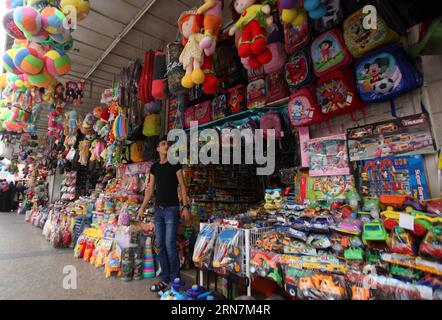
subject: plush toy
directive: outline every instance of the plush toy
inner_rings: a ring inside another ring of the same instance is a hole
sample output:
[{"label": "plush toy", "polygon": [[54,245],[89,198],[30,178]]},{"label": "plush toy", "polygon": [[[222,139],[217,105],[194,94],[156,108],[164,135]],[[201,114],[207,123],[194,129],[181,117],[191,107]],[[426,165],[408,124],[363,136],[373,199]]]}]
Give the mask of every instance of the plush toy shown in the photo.
[{"label": "plush toy", "polygon": [[90,150],[91,142],[87,140],[84,140],[80,142],[79,147],[79,162],[82,166],[86,166],[88,164],[89,158],[89,154]]},{"label": "plush toy", "polygon": [[68,119],[69,135],[72,136],[76,135],[77,124],[78,120],[78,115],[77,111],[73,110],[68,113],[69,117]]},{"label": "plush toy", "polygon": [[[60,2],[60,6],[61,10],[68,18],[72,18],[72,14],[76,13],[76,18],[78,22],[84,20],[87,16],[90,10],[90,5],[88,0],[61,0]],[[71,9],[75,9],[74,11]]]},{"label": "plush toy", "polygon": [[77,85],[76,96],[77,96],[76,101],[74,101],[77,106],[82,105],[83,103],[83,97],[84,93],[83,93],[85,85],[85,81],[83,80],[81,80],[77,82],[76,87]]},{"label": "plush toy", "polygon": [[35,9],[31,7],[27,6],[22,6],[24,7],[19,7],[14,10],[14,21],[17,26],[25,35],[28,39],[40,32],[42,27],[41,16],[39,12]]},{"label": "plush toy", "polygon": [[217,39],[221,28],[222,22],[223,0],[205,0],[203,5],[198,9],[197,14],[204,14],[204,38],[200,41],[200,46],[204,51],[206,56],[210,56],[215,52]]},{"label": "plush toy", "polygon": [[53,76],[45,69],[42,69],[44,70],[40,73],[36,75],[29,75],[29,82],[33,85],[40,88],[45,88],[51,86],[55,80]]},{"label": "plush toy", "polygon": [[282,12],[281,15],[281,19],[284,23],[289,24],[291,24],[296,27],[296,26],[300,26],[305,23],[306,18],[307,20],[307,15],[305,11],[301,8],[297,7],[300,1],[296,0],[282,0],[281,3]]},{"label": "plush toy", "polygon": [[15,57],[18,51],[19,50],[15,48],[11,48],[5,52],[2,58],[3,58],[3,65],[5,69],[8,73],[12,73],[18,75],[21,73],[20,71],[15,64],[14,59],[15,61]]},{"label": "plush toy", "polygon": [[3,22],[2,20],[3,27],[7,34],[13,38],[18,39],[26,39],[26,37],[24,34],[18,27],[14,21],[14,10],[9,10],[3,17]]},{"label": "plush toy", "polygon": [[232,15],[237,22],[234,25],[229,31],[229,35],[233,36],[238,31],[242,32],[238,45],[238,53],[241,58],[249,58],[249,64],[251,68],[258,69],[262,66],[270,62],[272,58],[272,54],[268,47],[268,34],[266,28],[269,25],[273,24],[273,19],[270,15],[271,9],[269,5],[262,5],[256,4],[258,0],[233,0],[231,4]]},{"label": "plush toy", "polygon": [[16,53],[14,59],[14,63],[18,70],[25,74],[32,75],[36,75],[42,72],[44,65],[44,61],[38,57],[39,54],[34,49],[30,48],[20,48]]},{"label": "plush toy", "polygon": [[327,13],[327,7],[323,4],[321,0],[305,0],[304,3],[304,8],[309,14],[310,18],[315,19],[320,19],[324,17]]},{"label": "plush toy", "polygon": [[72,64],[70,58],[68,55],[55,50],[49,50],[44,56],[44,60],[46,68],[49,73],[54,76],[60,76],[65,75],[70,72]]},{"label": "plush toy", "polygon": [[44,8],[41,12],[42,28],[47,32],[50,34],[61,34],[63,31],[64,25],[66,22],[66,17],[61,11],[54,7],[49,6]]},{"label": "plush toy", "polygon": [[201,68],[204,58],[204,52],[200,47],[200,43],[204,36],[201,32],[203,27],[202,16],[193,11],[185,11],[180,17],[178,23],[180,31],[183,36],[183,41],[184,49],[179,58],[179,62],[183,64],[183,67],[186,71],[185,75],[182,79],[181,83],[184,88],[190,89],[196,84],[203,84],[205,79],[204,73]]},{"label": "plush toy", "polygon": [[64,91],[65,91],[64,87],[62,83],[58,83],[55,87],[54,92],[54,96],[53,94],[54,99],[56,102],[60,102],[64,101]]},{"label": "plush toy", "polygon": [[18,7],[20,7],[24,5],[24,0],[6,0],[6,8],[9,9],[14,9]]},{"label": "plush toy", "polygon": [[69,81],[66,84],[66,88],[65,99],[66,103],[75,103],[73,102],[77,100],[77,85],[75,82]]}]

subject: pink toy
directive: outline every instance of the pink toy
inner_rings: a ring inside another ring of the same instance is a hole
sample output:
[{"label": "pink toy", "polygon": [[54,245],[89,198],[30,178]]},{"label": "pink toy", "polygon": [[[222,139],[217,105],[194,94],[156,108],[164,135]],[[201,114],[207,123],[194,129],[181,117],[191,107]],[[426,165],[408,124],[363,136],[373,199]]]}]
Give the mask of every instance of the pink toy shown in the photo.
[{"label": "pink toy", "polygon": [[219,34],[222,23],[222,18],[223,2],[219,0],[205,0],[203,5],[198,9],[197,14],[204,14],[204,19],[203,23],[205,32],[204,34],[205,36],[200,43],[200,47],[205,50],[204,51],[207,56],[211,56],[215,52],[217,39]]}]

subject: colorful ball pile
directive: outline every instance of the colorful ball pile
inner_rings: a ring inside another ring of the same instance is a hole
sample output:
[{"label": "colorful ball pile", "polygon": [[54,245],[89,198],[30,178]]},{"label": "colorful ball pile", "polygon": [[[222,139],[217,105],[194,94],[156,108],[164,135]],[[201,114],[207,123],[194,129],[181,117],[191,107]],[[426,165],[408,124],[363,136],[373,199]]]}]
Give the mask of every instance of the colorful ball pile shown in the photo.
[{"label": "colorful ball pile", "polygon": [[71,65],[71,60],[68,55],[59,52],[55,50],[51,50],[45,54],[44,59],[47,71],[53,76],[59,76],[64,75],[70,72],[72,64]]},{"label": "colorful ball pile", "polygon": [[30,75],[35,75],[41,73],[44,67],[44,63],[42,59],[38,58],[38,54],[35,50],[26,48],[22,48],[17,51],[15,55],[14,62],[18,70],[22,73]]},{"label": "colorful ball pile", "polygon": [[41,17],[38,11],[32,7],[22,6],[24,7],[19,7],[14,10],[14,21],[18,28],[28,37],[38,34],[40,32],[42,25]]},{"label": "colorful ball pile", "polygon": [[65,21],[66,23],[66,18],[64,14],[59,10],[57,8],[51,7],[47,7],[42,10],[41,14],[42,26],[43,29],[50,34],[60,34],[63,32]]}]

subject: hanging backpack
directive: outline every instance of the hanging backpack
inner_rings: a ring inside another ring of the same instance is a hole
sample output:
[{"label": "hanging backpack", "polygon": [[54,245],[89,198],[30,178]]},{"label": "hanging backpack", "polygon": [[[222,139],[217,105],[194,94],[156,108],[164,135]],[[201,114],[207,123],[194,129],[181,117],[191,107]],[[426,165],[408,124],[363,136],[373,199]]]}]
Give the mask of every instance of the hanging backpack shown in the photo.
[{"label": "hanging backpack", "polygon": [[160,100],[165,99],[167,95],[167,70],[166,57],[165,52],[159,51],[155,53],[154,60],[153,74],[152,89],[152,94],[153,98]]},{"label": "hanging backpack", "polygon": [[271,45],[271,43],[283,42],[284,40],[284,30],[280,17],[279,11],[277,10],[270,15],[273,17],[273,23],[270,27],[270,29],[268,32],[268,41]]},{"label": "hanging backpack", "polygon": [[184,107],[186,103],[187,99],[186,100],[186,95],[181,95],[177,96],[172,96],[169,98],[168,105],[169,106],[168,110],[168,127],[169,131],[172,129],[183,129],[184,127]]},{"label": "hanging backpack", "polygon": [[186,129],[190,128],[190,126],[192,121],[196,121],[195,114],[195,107],[188,107],[184,112],[184,126]]},{"label": "hanging backpack", "polygon": [[257,80],[249,83],[247,87],[247,108],[250,109],[261,107],[265,105],[267,96],[266,91],[266,87],[265,80],[263,79],[259,79]]},{"label": "hanging backpack", "polygon": [[230,114],[235,114],[244,111],[246,102],[245,91],[245,86],[242,84],[239,85],[229,89],[228,92],[228,106]]},{"label": "hanging backpack", "polygon": [[194,105],[195,115],[195,121],[198,121],[198,125],[202,125],[212,121],[212,101],[206,101],[204,102],[199,104],[195,106]]},{"label": "hanging backpack", "polygon": [[309,22],[307,18],[304,23],[300,26],[296,27],[291,24],[284,24],[284,34],[285,50],[289,55],[299,50],[308,45],[311,40],[311,34],[309,28]]},{"label": "hanging backpack", "polygon": [[144,156],[144,142],[142,141],[137,141],[130,146],[130,160],[135,163],[137,163],[145,161]]},{"label": "hanging backpack", "polygon": [[158,114],[150,114],[145,117],[142,134],[145,136],[148,137],[156,136],[159,136],[161,132],[161,116]]},{"label": "hanging backpack", "polygon": [[366,18],[366,14],[363,13],[363,9],[360,9],[345,20],[344,25],[344,37],[345,43],[350,53],[356,58],[358,58],[375,49],[383,45],[393,41],[397,41],[399,38],[397,34],[390,28],[379,13],[377,13],[377,25],[376,29],[369,29],[364,27],[363,23]]},{"label": "hanging backpack", "polygon": [[344,44],[341,31],[337,29],[333,29],[322,34],[312,42],[310,49],[314,70],[317,77],[320,77],[329,72],[341,68],[350,64],[352,60],[351,56],[346,48],[345,44]]},{"label": "hanging backpack", "polygon": [[312,69],[312,65],[310,55],[308,50],[300,50],[291,56],[288,62],[285,66],[285,74],[286,80],[290,90],[292,91],[305,86],[313,82],[315,78],[314,73]]},{"label": "hanging backpack", "polygon": [[182,63],[179,62],[179,58],[184,48],[182,44],[177,42],[172,42],[167,45],[167,52],[166,56],[167,68],[167,72],[168,88],[170,93],[175,95],[180,94],[186,92],[186,89],[181,85],[181,81],[185,74]]},{"label": "hanging backpack", "polygon": [[271,130],[271,129],[275,130],[275,139],[279,141],[281,147],[281,141],[283,133],[282,124],[281,118],[279,114],[275,112],[269,112],[263,116],[260,121],[260,129],[263,130],[263,138],[267,140],[268,138],[268,131],[266,130]]},{"label": "hanging backpack", "polygon": [[269,44],[269,48],[272,53],[272,59],[268,64],[264,65],[264,72],[265,74],[269,74],[278,71],[283,68],[285,64],[287,61],[287,55],[284,48],[284,44],[281,42],[277,42]]},{"label": "hanging backpack", "polygon": [[139,88],[138,95],[139,100],[145,104],[153,101],[154,99],[152,95],[152,87],[153,75],[154,61],[155,53],[151,51],[145,52],[144,62],[138,87]]},{"label": "hanging backpack", "polygon": [[227,116],[228,114],[227,102],[227,98],[226,95],[222,94],[212,100],[212,119],[215,120],[221,119]]},{"label": "hanging backpack", "polygon": [[371,53],[356,61],[355,67],[359,93],[362,100],[368,103],[387,101],[399,95],[404,94],[422,86],[423,84],[423,77],[412,60],[402,48],[395,44],[389,44]]},{"label": "hanging backpack", "polygon": [[344,12],[341,0],[320,0],[326,6],[327,10],[326,15],[319,19],[315,19],[312,21],[312,25],[316,33],[319,34],[324,32],[341,24],[344,19]]},{"label": "hanging backpack", "polygon": [[353,69],[349,67],[342,70],[335,70],[320,78],[317,84],[317,97],[319,105],[324,116],[328,118],[342,114],[349,113],[354,117],[353,112],[357,109],[364,113],[365,104],[360,99],[357,93],[356,83]]},{"label": "hanging backpack", "polygon": [[324,120],[323,116],[317,101],[316,93],[316,89],[315,85],[303,88],[296,91],[290,96],[290,100],[288,104],[288,111],[291,124],[295,127],[309,126],[320,122]]},{"label": "hanging backpack", "polygon": [[287,84],[285,76],[285,70],[280,70],[280,71],[272,73],[266,76],[266,83],[267,101],[268,103],[276,101],[284,98],[288,96],[288,91]]}]

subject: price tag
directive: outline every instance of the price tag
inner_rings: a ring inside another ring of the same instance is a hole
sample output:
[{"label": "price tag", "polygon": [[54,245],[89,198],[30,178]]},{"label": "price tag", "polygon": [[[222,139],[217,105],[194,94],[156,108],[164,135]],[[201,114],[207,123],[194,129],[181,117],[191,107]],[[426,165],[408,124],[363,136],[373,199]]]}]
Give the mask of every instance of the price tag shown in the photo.
[{"label": "price tag", "polygon": [[399,226],[404,229],[414,231],[414,218],[413,216],[408,214],[400,213],[399,222]]}]

